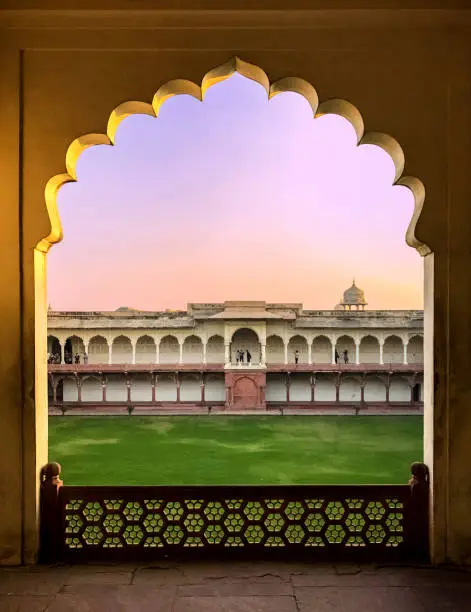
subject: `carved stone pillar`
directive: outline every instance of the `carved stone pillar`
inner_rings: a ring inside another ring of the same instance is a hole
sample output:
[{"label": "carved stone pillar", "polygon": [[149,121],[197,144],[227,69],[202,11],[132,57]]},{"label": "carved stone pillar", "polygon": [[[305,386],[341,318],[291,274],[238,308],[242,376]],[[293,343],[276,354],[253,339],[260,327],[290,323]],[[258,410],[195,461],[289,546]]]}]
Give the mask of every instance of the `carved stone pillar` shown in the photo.
[{"label": "carved stone pillar", "polygon": [[156,401],[156,388],[158,375],[153,373],[151,375],[152,394],[151,399],[152,403],[155,403]]},{"label": "carved stone pillar", "polygon": [[126,375],[125,381],[127,392],[127,403],[130,404],[131,402],[131,382],[129,377],[127,376]]},{"label": "carved stone pillar", "polygon": [[314,403],[315,401],[315,391],[316,379],[315,375],[312,375],[311,378],[310,382],[311,384],[311,402]]},{"label": "carved stone pillar", "polygon": [[207,343],[205,342],[203,342],[203,364],[206,364],[207,362]]},{"label": "carved stone pillar", "polygon": [[287,365],[288,363],[288,345],[285,341],[284,346],[284,364]]},{"label": "carved stone pillar", "polygon": [[75,379],[77,387],[77,400],[80,404],[82,401],[82,379],[76,373]]},{"label": "carved stone pillar", "polygon": [[290,385],[291,383],[290,378],[290,374],[291,373],[287,372],[286,377],[286,382],[285,380],[286,388],[286,402],[289,403],[290,401]]},{"label": "carved stone pillar", "polygon": [[200,382],[201,388],[201,402],[204,403],[205,403],[205,386],[204,377],[204,373],[201,373],[201,384]]},{"label": "carved stone pillar", "polygon": [[355,342],[355,362],[358,366],[360,363],[360,342],[362,341],[357,341],[359,342]]},{"label": "carved stone pillar", "polygon": [[340,390],[341,380],[341,376],[340,373],[337,377],[337,380],[335,384],[336,388],[336,402],[337,404],[340,400]]},{"label": "carved stone pillar", "polygon": [[107,387],[107,381],[105,376],[103,374],[101,378],[102,392],[102,401],[105,402],[107,401],[106,393]]},{"label": "carved stone pillar", "polygon": [[176,380],[176,385],[177,397],[176,399],[177,403],[180,403],[180,382],[181,384],[180,378],[178,370],[175,374]]},{"label": "carved stone pillar", "polygon": [[331,362],[333,366],[336,363],[335,358],[336,346],[336,342],[332,342],[332,353]]},{"label": "carved stone pillar", "polygon": [[261,343],[261,356],[260,365],[265,366],[266,364],[266,345],[263,343]]},{"label": "carved stone pillar", "polygon": [[179,345],[179,364],[182,364],[183,362],[183,343],[182,341]]},{"label": "carved stone pillar", "polygon": [[231,361],[230,350],[230,343],[225,343],[225,363],[227,366],[230,365]]},{"label": "carved stone pillar", "polygon": [[133,342],[132,345],[132,364],[136,364],[136,342]]},{"label": "carved stone pillar", "polygon": [[403,364],[406,365],[408,364],[408,341],[406,342],[404,342],[403,349]]},{"label": "carved stone pillar", "polygon": [[312,344],[310,341],[308,344],[308,364],[311,365],[312,363]]},{"label": "carved stone pillar", "polygon": [[384,341],[381,340],[379,343],[379,349],[380,353],[379,358],[379,362],[382,366],[384,363],[384,358],[383,353]]}]

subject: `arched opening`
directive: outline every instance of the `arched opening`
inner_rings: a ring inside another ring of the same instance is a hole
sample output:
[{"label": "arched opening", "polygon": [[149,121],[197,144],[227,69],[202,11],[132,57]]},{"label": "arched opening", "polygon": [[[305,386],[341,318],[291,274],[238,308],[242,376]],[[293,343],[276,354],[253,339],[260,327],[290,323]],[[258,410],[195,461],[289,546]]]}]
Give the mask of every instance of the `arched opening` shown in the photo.
[{"label": "arched opening", "polygon": [[390,402],[394,402],[407,403],[410,401],[410,385],[406,378],[399,376],[395,375],[391,377],[389,393]]},{"label": "arched opening", "polygon": [[315,396],[315,401],[319,403],[328,403],[336,401],[336,379],[330,374],[316,373]]},{"label": "arched opening", "polygon": [[384,403],[386,400],[386,385],[385,381],[378,377],[372,376],[367,376],[364,391],[364,398],[365,402],[372,403]]},{"label": "arched opening", "polygon": [[159,374],[155,392],[156,397],[156,401],[164,403],[167,402],[177,402],[177,388],[175,376],[171,374]]},{"label": "arched opening", "polygon": [[126,381],[125,376],[121,374],[108,374],[106,381],[107,384],[106,389],[106,398],[108,402],[120,402],[118,403],[126,402],[128,397]]},{"label": "arched opening", "polygon": [[416,335],[409,339],[407,347],[407,362],[410,364],[422,364],[424,361],[424,352],[423,337]]},{"label": "arched opening", "polygon": [[82,381],[82,402],[94,402],[99,403],[103,401],[103,389],[102,382],[100,378],[95,376],[85,376]]},{"label": "arched opening", "polygon": [[[160,365],[183,363],[192,364],[191,352],[186,345],[186,341],[179,343],[192,327],[198,325],[197,316],[191,322],[188,311],[181,315],[176,311],[161,311],[161,315],[165,320],[165,330],[169,330],[178,335],[178,339],[172,335],[164,336],[160,342],[158,354]],[[237,351],[245,353],[243,363],[247,364],[247,352],[251,354],[251,364],[255,365],[263,361],[262,346],[265,326],[257,320],[258,314],[251,313],[246,319],[241,315],[242,325],[247,326],[239,329],[233,334],[229,360],[233,365],[237,363]],[[333,337],[342,332],[336,345],[343,363],[345,350],[348,362],[352,364],[356,362],[356,348],[353,339],[349,334],[354,334],[352,320],[331,312],[329,316],[331,320],[322,325],[316,325],[317,314],[313,311],[308,311],[303,315],[306,319],[313,318],[306,333],[309,339],[320,329]],[[212,315],[212,320],[204,322],[207,327],[202,332],[205,338],[217,330],[219,335],[210,336],[207,347],[207,362],[223,364],[225,360],[223,334],[227,344],[233,330],[238,325],[229,316],[226,320],[224,312]],[[155,393],[156,401],[176,401],[178,396],[182,401],[194,401],[185,399],[192,386],[196,389],[196,377],[189,377],[187,386],[186,377],[179,372],[180,379],[179,394],[173,374],[159,374]],[[253,397],[253,407],[258,405],[260,388],[247,376],[236,381],[232,390],[235,408],[247,408],[247,397]],[[275,322],[267,316],[267,327],[283,337],[289,337],[297,327],[291,311],[302,312],[300,306],[285,304],[288,315]],[[290,401],[309,402],[313,391],[309,377],[298,373],[291,378],[290,393]],[[316,402],[323,401],[336,401],[336,379],[331,375],[318,375],[315,387]],[[288,346],[288,362],[294,363],[299,352],[298,363],[306,365],[309,361],[309,346],[305,337],[298,334],[292,337]],[[327,335],[319,335],[313,341],[311,355],[315,363],[330,363],[332,359],[332,347]],[[360,402],[361,392],[358,380],[345,378],[340,387],[340,401]],[[222,244],[225,260],[235,258],[242,249],[238,243]],[[274,376],[278,390],[281,395],[281,377]],[[249,247],[255,254],[255,247],[259,244],[254,240]],[[257,262],[254,256],[251,265],[256,268]],[[168,253],[175,254],[167,243]],[[336,316],[337,320],[335,325],[330,323]],[[267,387],[267,399],[272,391]],[[202,224],[207,222],[207,217],[203,216]],[[218,303],[219,311],[223,309],[222,303]],[[353,311],[348,313],[350,317],[356,316]],[[173,271],[173,280],[179,276]],[[355,338],[359,338],[359,333],[355,330]],[[271,337],[282,338],[274,333]],[[306,286],[306,276],[302,280]],[[267,341],[267,354],[270,345]],[[224,280],[220,274],[217,279]],[[285,361],[285,354],[280,363]],[[266,307],[270,311],[270,303]],[[159,329],[158,336],[163,333]],[[249,372],[239,372],[245,375]]]},{"label": "arched opening", "polygon": [[49,335],[47,338],[47,355],[48,363],[60,364],[62,360],[62,348],[60,342],[57,337]]},{"label": "arched opening", "polygon": [[66,403],[69,402],[77,402],[79,398],[78,395],[78,390],[77,383],[75,378],[71,376],[64,376],[60,382],[62,383],[62,401]]},{"label": "arched opening", "polygon": [[136,343],[136,364],[154,364],[156,361],[156,345],[155,341],[152,337],[148,335],[143,336],[139,337]]},{"label": "arched opening", "polygon": [[198,363],[203,363],[203,345],[200,337],[192,335],[185,338],[183,345],[183,363],[195,364]]},{"label": "arched opening", "polygon": [[67,354],[68,361],[66,362],[76,364],[85,363],[87,360],[85,354],[85,347],[83,339],[75,335],[74,335],[66,339],[65,350]]},{"label": "arched opening", "polygon": [[208,364],[224,364],[224,337],[217,335],[212,335],[208,340],[206,350],[206,359]]},{"label": "arched opening", "polygon": [[[141,402],[152,402],[152,379],[150,375],[146,373],[136,373],[130,378],[131,392],[131,399],[133,406]],[[143,361],[139,363],[153,363],[148,361]],[[137,351],[136,353],[136,362],[137,360]]]},{"label": "arched opening", "polygon": [[339,400],[342,402],[353,403],[357,403],[361,401],[361,386],[360,382],[357,378],[349,376],[345,376],[347,377],[342,377],[340,385],[339,394]]},{"label": "arched opening", "polygon": [[210,374],[205,377],[204,386],[205,384],[205,399],[206,403],[223,403],[226,398],[226,388],[225,384],[224,375],[218,374]]},{"label": "arched opening", "polygon": [[369,335],[362,337],[360,344],[359,351],[360,360],[359,358],[360,364],[380,364],[380,345],[378,340],[376,337]]},{"label": "arched opening", "polygon": [[235,383],[232,391],[233,395],[233,403],[236,410],[256,409],[258,401],[258,390],[256,385],[252,378],[244,376],[245,377],[238,378]]},{"label": "arched opening", "polygon": [[395,335],[391,335],[386,338],[384,343],[383,350],[383,360],[385,364],[400,364],[404,363],[404,346],[403,342],[401,338]]},{"label": "arched opening", "polygon": [[241,328],[233,333],[231,344],[231,364],[259,365],[261,361],[261,348],[259,338],[256,332],[248,328]]},{"label": "arched opening", "polygon": [[281,364],[285,362],[285,357],[284,344],[283,340],[280,336],[276,335],[271,335],[267,337],[266,346],[266,361],[267,365],[274,364]]},{"label": "arched opening", "polygon": [[310,375],[301,373],[291,374],[290,387],[290,402],[311,402],[311,384]]},{"label": "arched opening", "polygon": [[312,360],[314,364],[328,364],[332,363],[332,344],[329,338],[325,336],[318,336],[313,339],[312,345]]},{"label": "arched opening", "polygon": [[111,360],[113,364],[131,364],[133,361],[133,350],[131,340],[127,336],[120,335],[113,340],[111,350]]},{"label": "arched opening", "polygon": [[287,392],[286,375],[279,373],[267,373],[266,384],[266,402],[285,402],[287,398]]},{"label": "arched opening", "polygon": [[192,374],[186,374],[181,377],[180,388],[180,401],[185,402],[199,402],[201,399],[201,379],[199,376]]},{"label": "arched opening", "polygon": [[305,337],[298,335],[294,335],[296,336],[291,337],[288,343],[288,363],[299,364],[308,364],[308,345],[307,341]]},{"label": "arched opening", "polygon": [[93,336],[90,340],[88,347],[89,363],[92,364],[105,364],[109,363],[110,356],[109,352],[109,348],[107,340],[102,336]]},{"label": "arched opening", "polygon": [[338,357],[338,363],[343,364],[356,364],[356,347],[355,342],[351,336],[343,335],[337,339],[336,344],[336,349]]},{"label": "arched opening", "polygon": [[175,364],[179,362],[180,352],[180,346],[178,341],[175,336],[167,335],[160,340],[159,349],[159,364]]}]

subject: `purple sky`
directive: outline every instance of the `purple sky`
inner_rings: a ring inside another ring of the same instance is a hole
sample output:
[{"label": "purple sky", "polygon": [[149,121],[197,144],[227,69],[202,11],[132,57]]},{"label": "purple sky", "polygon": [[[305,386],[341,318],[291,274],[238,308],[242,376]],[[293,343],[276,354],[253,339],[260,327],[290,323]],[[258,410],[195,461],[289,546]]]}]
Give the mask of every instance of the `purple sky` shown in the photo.
[{"label": "purple sky", "polygon": [[78,161],[78,182],[64,186],[59,193],[59,205],[65,240],[52,248],[48,258],[49,303],[56,310],[113,310],[122,305],[148,310],[184,308],[188,302],[261,299],[270,302],[302,302],[306,308],[333,308],[353,279],[364,289],[371,308],[422,308],[422,259],[405,244],[404,234],[413,210],[413,197],[405,187],[392,187],[394,172],[392,161],[381,149],[371,146],[356,147],[353,127],[338,116],[327,116],[314,120],[308,103],[298,94],[281,94],[269,102],[263,87],[236,74],[228,80],[209,89],[203,103],[188,96],[176,96],[165,103],[158,118],[137,115],[124,121],[118,130],[115,147],[100,146],[86,151]]}]

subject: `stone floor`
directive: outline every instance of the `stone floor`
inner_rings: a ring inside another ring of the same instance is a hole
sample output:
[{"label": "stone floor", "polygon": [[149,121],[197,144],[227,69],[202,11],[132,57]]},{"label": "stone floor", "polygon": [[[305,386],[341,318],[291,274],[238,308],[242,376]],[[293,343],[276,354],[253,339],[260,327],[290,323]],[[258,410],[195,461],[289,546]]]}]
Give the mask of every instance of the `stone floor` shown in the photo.
[{"label": "stone floor", "polygon": [[227,562],[217,563],[163,563],[145,566],[105,565],[66,567],[0,568],[0,612],[7,612],[225,612],[462,612],[471,611],[471,570],[365,566]]}]

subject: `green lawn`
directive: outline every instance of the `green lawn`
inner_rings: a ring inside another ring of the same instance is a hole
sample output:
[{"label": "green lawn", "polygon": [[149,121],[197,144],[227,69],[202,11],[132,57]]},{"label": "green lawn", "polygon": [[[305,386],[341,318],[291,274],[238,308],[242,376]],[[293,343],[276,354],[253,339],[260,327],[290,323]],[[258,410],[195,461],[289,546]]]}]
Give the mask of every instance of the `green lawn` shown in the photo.
[{"label": "green lawn", "polygon": [[321,484],[408,483],[410,462],[422,460],[422,416],[357,416],[213,417],[50,417],[49,422],[49,460],[61,462],[65,485],[86,485],[277,484]]}]

